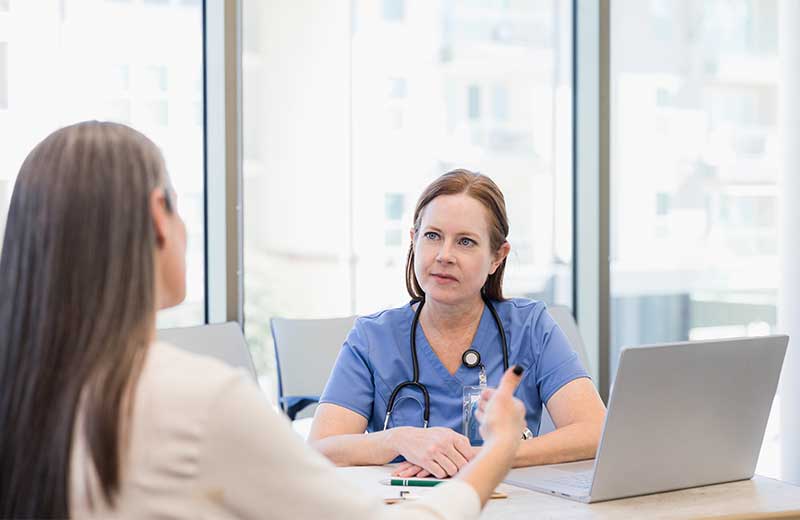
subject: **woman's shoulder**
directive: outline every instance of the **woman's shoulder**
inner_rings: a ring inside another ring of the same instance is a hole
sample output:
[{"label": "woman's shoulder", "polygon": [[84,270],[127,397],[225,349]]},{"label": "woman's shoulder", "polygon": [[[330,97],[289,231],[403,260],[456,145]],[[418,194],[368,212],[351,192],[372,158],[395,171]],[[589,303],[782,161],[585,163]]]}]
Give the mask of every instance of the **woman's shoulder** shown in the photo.
[{"label": "woman's shoulder", "polygon": [[393,326],[401,323],[405,323],[414,314],[410,304],[407,303],[401,306],[385,309],[366,315],[361,316],[357,318],[355,323],[354,328],[372,329],[377,328],[384,328],[387,326]]},{"label": "woman's shoulder", "polygon": [[[232,368],[218,360],[186,351],[167,343],[159,342],[150,345],[137,385],[130,433],[131,445],[128,460],[129,480],[122,492],[126,505],[152,502],[153,492],[170,495],[172,505],[184,503],[189,510],[196,503],[198,483],[206,482],[209,456],[224,461],[234,441],[259,415],[269,415],[269,402],[243,371]],[[158,482],[157,486],[143,487],[135,482]],[[251,443],[239,449],[255,449]],[[217,470],[223,463],[215,463]]]},{"label": "woman's shoulder", "polygon": [[184,411],[196,406],[199,410],[205,409],[227,385],[246,377],[243,371],[233,368],[219,360],[206,356],[189,352],[165,342],[156,342],[151,345],[139,380],[140,394],[144,394],[145,399],[150,395],[155,395],[159,404],[168,409],[181,403]]},{"label": "woman's shoulder", "polygon": [[501,301],[495,301],[493,304],[499,312],[523,318],[536,318],[544,312],[545,312],[547,307],[545,303],[539,300],[518,297],[514,297]]},{"label": "woman's shoulder", "polygon": [[511,298],[500,302],[495,302],[495,306],[500,316],[503,321],[509,323],[511,328],[520,327],[529,331],[536,338],[542,340],[551,333],[552,329],[557,326],[556,322],[548,311],[548,307],[543,301],[524,298]]},{"label": "woman's shoulder", "polygon": [[[205,372],[222,377],[238,374],[240,371],[213,357],[192,352],[163,341],[151,343],[147,358],[146,365],[155,369],[172,371],[176,365]],[[192,374],[190,370],[182,370],[180,371],[191,378]]]}]

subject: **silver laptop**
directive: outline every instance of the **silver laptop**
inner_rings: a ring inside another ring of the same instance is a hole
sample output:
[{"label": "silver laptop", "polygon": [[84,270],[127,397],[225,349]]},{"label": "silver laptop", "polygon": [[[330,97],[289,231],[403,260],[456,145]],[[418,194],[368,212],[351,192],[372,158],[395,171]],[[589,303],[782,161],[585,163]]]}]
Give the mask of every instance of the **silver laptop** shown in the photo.
[{"label": "silver laptop", "polygon": [[748,479],[753,476],[788,342],[788,335],[676,343],[624,349],[621,353],[617,376],[610,398],[601,441],[594,460],[562,464],[514,469],[507,475],[506,483],[586,503]]}]

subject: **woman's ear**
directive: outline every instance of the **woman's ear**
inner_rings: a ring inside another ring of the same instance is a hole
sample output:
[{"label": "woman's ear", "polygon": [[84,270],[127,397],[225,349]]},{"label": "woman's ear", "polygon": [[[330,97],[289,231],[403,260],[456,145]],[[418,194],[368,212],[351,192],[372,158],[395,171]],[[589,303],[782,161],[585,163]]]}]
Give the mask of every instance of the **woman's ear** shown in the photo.
[{"label": "woman's ear", "polygon": [[495,254],[490,271],[490,275],[494,274],[498,268],[507,257],[510,252],[511,247],[508,241],[505,241],[495,253]]},{"label": "woman's ear", "polygon": [[167,198],[164,188],[155,188],[150,195],[150,205],[151,215],[153,222],[157,247],[162,248],[168,235],[168,221],[170,210],[168,207],[170,204]]},{"label": "woman's ear", "polygon": [[415,234],[415,230],[412,226],[409,231],[410,243],[410,244],[412,248],[413,249]]}]

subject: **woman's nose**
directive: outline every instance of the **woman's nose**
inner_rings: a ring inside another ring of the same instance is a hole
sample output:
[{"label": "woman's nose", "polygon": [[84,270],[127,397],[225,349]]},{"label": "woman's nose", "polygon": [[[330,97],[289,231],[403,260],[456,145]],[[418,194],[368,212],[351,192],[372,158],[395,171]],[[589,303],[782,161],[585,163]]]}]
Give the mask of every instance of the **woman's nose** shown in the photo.
[{"label": "woman's nose", "polygon": [[447,263],[454,263],[454,257],[452,253],[452,247],[450,244],[443,242],[441,247],[439,249],[436,259],[438,262]]}]

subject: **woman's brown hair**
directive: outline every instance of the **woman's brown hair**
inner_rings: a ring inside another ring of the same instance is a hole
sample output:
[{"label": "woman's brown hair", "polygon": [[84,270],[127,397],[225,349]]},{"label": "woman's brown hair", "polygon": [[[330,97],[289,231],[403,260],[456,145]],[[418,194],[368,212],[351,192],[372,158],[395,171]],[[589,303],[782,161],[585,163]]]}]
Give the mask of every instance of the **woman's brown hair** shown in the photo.
[{"label": "woman's brown hair", "polygon": [[0,261],[0,452],[0,518],[69,517],[70,460],[74,431],[82,429],[103,498],[111,506],[120,486],[121,467],[125,454],[124,430],[132,408],[132,393],[142,366],[153,327],[155,304],[155,258],[156,238],[150,210],[151,192],[168,184],[161,153],[148,138],[126,126],[111,123],[85,122],[57,130],[36,146],[23,163],[13,191]]},{"label": "woman's brown hair", "polygon": [[[457,169],[442,175],[431,183],[422,193],[417,203],[413,218],[415,237],[420,229],[423,209],[434,199],[443,195],[466,194],[478,201],[487,209],[490,216],[489,222],[490,246],[493,252],[498,250],[506,241],[509,229],[504,197],[497,185],[487,176],[464,169]],[[499,301],[504,300],[502,289],[503,276],[507,259],[503,259],[496,271],[488,276],[482,290],[489,299]],[[424,292],[420,286],[414,271],[414,243],[409,246],[406,267],[406,288],[413,301],[424,299]]]}]

